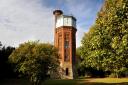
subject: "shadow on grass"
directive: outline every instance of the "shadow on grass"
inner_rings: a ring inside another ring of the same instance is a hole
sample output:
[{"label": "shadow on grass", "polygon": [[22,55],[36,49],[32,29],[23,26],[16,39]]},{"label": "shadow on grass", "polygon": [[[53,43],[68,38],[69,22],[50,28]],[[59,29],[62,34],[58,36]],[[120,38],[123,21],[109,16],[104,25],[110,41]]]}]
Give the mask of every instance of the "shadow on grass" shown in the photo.
[{"label": "shadow on grass", "polygon": [[[95,82],[91,82],[87,79],[76,79],[72,80],[46,80],[44,83],[43,81],[41,85],[128,85],[128,82],[116,83],[105,83]],[[31,85],[29,81],[24,79],[8,79],[4,80],[1,82],[0,81],[0,85]]]},{"label": "shadow on grass", "polygon": [[31,85],[29,81],[26,79],[4,79],[0,81],[0,85]]}]

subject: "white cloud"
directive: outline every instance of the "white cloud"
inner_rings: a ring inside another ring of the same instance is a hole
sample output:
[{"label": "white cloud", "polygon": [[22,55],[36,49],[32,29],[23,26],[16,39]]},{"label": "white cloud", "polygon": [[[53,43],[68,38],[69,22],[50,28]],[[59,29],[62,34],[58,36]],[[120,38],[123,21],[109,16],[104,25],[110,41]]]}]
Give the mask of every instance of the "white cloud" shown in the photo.
[{"label": "white cloud", "polygon": [[[55,10],[56,6],[53,5],[55,5],[62,6],[63,10],[64,10],[64,14],[70,14],[72,13],[77,19],[77,28],[78,30],[76,36],[77,37],[76,42],[77,47],[80,46],[80,43],[84,33],[88,31],[89,27],[92,23],[92,17],[94,20],[94,16],[96,12],[97,11],[93,9],[96,8],[89,5],[93,5],[88,3],[92,3],[88,1],[90,0],[79,0],[81,1],[76,0],[72,1],[73,0],[64,0],[66,1],[57,0],[53,3],[52,4],[52,0],[44,1],[46,0],[0,0],[0,42],[1,40],[3,44],[14,46],[18,46],[19,44],[29,40],[40,40],[43,42],[48,42],[53,43],[54,39],[54,17],[52,13],[53,10]],[[45,1],[46,2],[48,3],[46,5]],[[62,5],[60,4],[63,4],[63,7]],[[100,4],[96,4],[98,5]],[[99,7],[101,6],[97,6]],[[92,16],[93,14],[93,18]],[[57,3],[59,4],[56,4]]]},{"label": "white cloud", "polygon": [[18,44],[29,40],[40,40],[46,42],[53,42],[53,36],[54,30],[53,21],[52,8],[47,8],[43,6],[41,0],[0,0],[0,41],[5,44],[7,45],[18,46]]}]

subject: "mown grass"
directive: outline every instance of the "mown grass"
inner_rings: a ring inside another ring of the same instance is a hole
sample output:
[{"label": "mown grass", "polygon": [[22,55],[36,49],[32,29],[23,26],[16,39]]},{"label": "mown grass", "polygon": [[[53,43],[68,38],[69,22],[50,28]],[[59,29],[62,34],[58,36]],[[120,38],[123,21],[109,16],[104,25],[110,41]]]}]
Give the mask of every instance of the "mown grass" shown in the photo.
[{"label": "mown grass", "polygon": [[[61,80],[47,80],[43,82],[42,81],[42,85],[128,85],[128,78],[86,78],[84,79],[79,79],[69,80],[67,79],[63,80],[65,79]],[[31,85],[27,80],[21,79],[7,79],[2,81],[1,80],[0,85]]]},{"label": "mown grass", "polygon": [[117,83],[128,82],[128,78],[98,78],[94,79],[91,79],[90,82],[97,82],[110,83]]},{"label": "mown grass", "polygon": [[86,79],[81,79],[67,80],[48,80],[43,83],[45,85],[128,85],[128,78],[90,78]]}]

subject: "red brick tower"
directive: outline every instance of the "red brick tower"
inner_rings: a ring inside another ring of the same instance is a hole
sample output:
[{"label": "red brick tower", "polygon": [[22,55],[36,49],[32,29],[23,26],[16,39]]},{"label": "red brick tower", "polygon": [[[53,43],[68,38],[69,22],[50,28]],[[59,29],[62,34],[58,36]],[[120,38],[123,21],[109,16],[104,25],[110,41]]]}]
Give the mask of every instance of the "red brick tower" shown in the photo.
[{"label": "red brick tower", "polygon": [[73,79],[75,76],[76,71],[75,70],[76,51],[76,33],[77,29],[76,28],[76,19],[72,16],[67,15],[63,15],[63,12],[60,10],[56,10],[52,13],[55,15],[55,34],[54,43],[55,47],[57,47],[59,51],[60,59],[60,66],[61,66],[63,70],[63,74],[62,78],[64,78]]}]

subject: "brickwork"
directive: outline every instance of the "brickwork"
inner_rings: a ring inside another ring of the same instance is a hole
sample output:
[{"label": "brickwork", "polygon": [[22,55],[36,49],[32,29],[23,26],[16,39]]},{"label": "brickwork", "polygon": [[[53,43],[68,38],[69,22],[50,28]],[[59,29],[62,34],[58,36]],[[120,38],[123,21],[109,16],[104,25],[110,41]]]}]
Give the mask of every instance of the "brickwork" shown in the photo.
[{"label": "brickwork", "polygon": [[[64,78],[73,79],[74,77],[74,73],[73,75],[74,72],[73,65],[75,65],[75,61],[76,47],[76,39],[75,41],[76,37],[75,35],[76,33],[76,28],[75,28],[68,26],[61,26],[63,27],[56,28],[55,31],[55,47],[59,49],[60,59],[60,65],[66,73],[66,68],[68,68],[69,72],[69,74],[67,75],[64,73],[65,74],[64,77]],[[69,59],[65,60],[66,56],[65,58],[66,53],[66,49],[68,51],[69,55],[68,54],[68,58]],[[69,42],[67,47],[65,47],[66,45],[65,46],[66,38],[67,36],[68,40],[67,41]],[[68,36],[65,35],[68,34]]]}]

